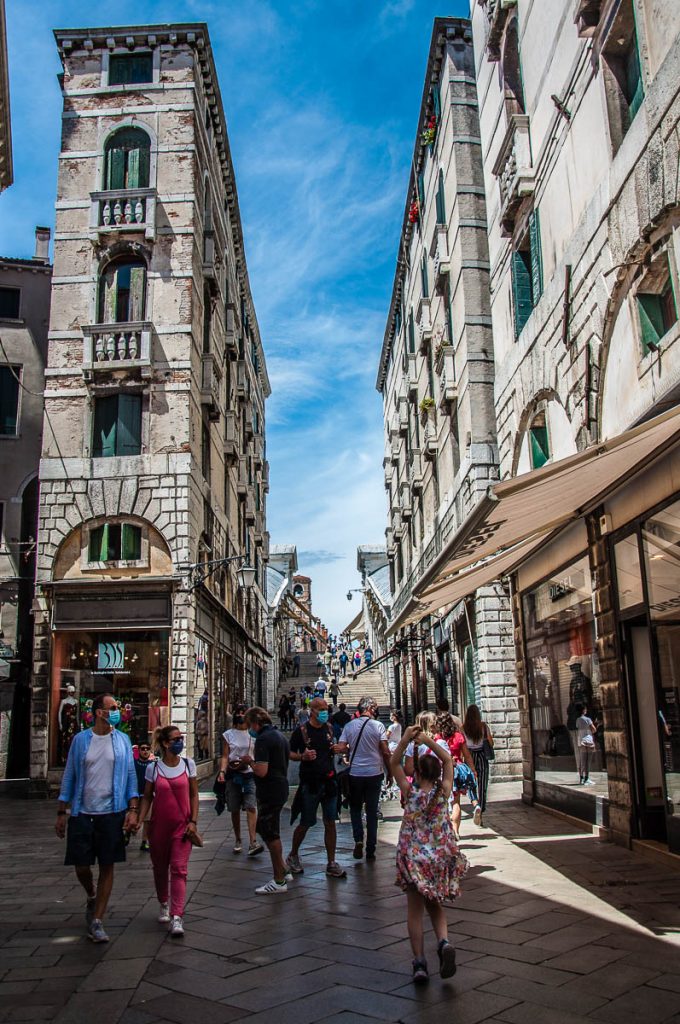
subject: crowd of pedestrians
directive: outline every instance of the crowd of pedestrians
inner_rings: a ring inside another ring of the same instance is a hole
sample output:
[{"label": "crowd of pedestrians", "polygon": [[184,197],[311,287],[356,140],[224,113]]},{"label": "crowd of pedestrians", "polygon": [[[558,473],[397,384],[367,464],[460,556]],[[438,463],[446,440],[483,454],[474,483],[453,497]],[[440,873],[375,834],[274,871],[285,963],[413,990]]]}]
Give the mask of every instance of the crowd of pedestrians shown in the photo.
[{"label": "crowd of pedestrians", "polygon": [[[420,984],[430,977],[424,953],[423,919],[426,912],[436,935],[441,978],[450,977],[456,970],[455,951],[449,942],[443,902],[456,898],[468,865],[459,848],[462,796],[470,799],[475,825],[481,825],[486,802],[490,760],[494,759],[492,732],[475,704],[468,707],[464,722],[446,710],[420,712],[413,726],[405,728],[401,710],[392,709],[387,730],[379,719],[377,702],[370,696],[362,698],[353,714],[343,702],[337,710],[329,687],[321,674],[308,700],[307,690],[289,741],[282,732],[290,721],[290,705],[278,705],[282,728],[277,730],[265,708],[236,706],[231,727],[224,732],[215,786],[216,810],[229,809],[234,836],[233,854],[242,853],[241,818],[246,813],[249,857],[269,852],[273,877],[254,890],[259,897],[285,893],[296,876],[304,874],[301,852],[308,830],[315,827],[321,810],[328,879],[345,880],[348,871],[337,860],[337,824],[343,802],[350,807],[354,860],[376,860],[381,793],[391,792],[399,797],[404,811],[396,855],[396,884],[406,892],[408,931],[413,953],[413,980]],[[55,832],[66,841],[65,864],[72,865],[84,891],[87,934],[95,944],[109,941],[103,924],[113,885],[115,864],[125,861],[128,837],[142,829],[141,851],[149,850],[161,921],[174,939],[183,936],[187,872],[192,847],[204,845],[198,829],[199,798],[196,764],[183,754],[184,736],[173,724],[157,729],[152,743],[140,745],[135,757],[127,734],[117,729],[121,714],[114,697],[106,693],[92,701],[93,727],[77,734],[70,748],[59,799]],[[292,841],[286,856],[281,839],[281,816],[289,799],[289,761],[299,762],[299,781],[291,809]],[[91,867],[100,865],[96,886]]]}]

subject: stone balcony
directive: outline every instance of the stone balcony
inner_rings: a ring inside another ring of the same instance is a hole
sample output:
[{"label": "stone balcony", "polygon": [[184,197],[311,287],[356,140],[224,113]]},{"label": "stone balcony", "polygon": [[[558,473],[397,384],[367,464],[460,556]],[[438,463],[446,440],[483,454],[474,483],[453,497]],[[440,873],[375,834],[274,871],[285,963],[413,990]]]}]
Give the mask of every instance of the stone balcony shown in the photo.
[{"label": "stone balcony", "polygon": [[533,193],[535,185],[535,170],[532,161],[529,120],[528,116],[521,114],[512,114],[492,172],[498,179],[501,199],[500,218],[502,231],[505,236],[510,236],[513,230],[516,216],[522,201]]},{"label": "stone balcony", "polygon": [[201,358],[202,362],[201,369],[201,404],[207,408],[209,420],[214,421],[220,418],[220,396],[222,373],[218,357],[213,353],[203,353]]},{"label": "stone balcony", "polygon": [[263,463],[262,470],[262,486],[265,493],[269,493],[270,487],[270,468],[268,460],[265,459]]},{"label": "stone balcony", "polygon": [[248,400],[250,393],[250,385],[246,363],[245,359],[239,359],[237,362],[236,387],[237,396],[240,401],[244,401]]},{"label": "stone balcony", "polygon": [[417,318],[419,337],[420,352],[425,355],[429,343],[432,337],[432,332],[433,328],[431,316],[431,303],[429,297],[421,297],[417,309]]},{"label": "stone balcony", "polygon": [[244,512],[246,522],[255,523],[257,511],[255,505],[255,497],[251,490],[246,496]]},{"label": "stone balcony", "polygon": [[227,303],[225,310],[225,349],[229,358],[234,359],[238,359],[238,316],[234,303]]},{"label": "stone balcony", "polygon": [[237,493],[241,496],[245,496],[249,490],[250,484],[248,465],[248,458],[244,455],[239,455],[238,461]]},{"label": "stone balcony", "polygon": [[407,357],[408,364],[405,372],[407,397],[417,397],[418,389],[418,356],[414,353],[409,353]]},{"label": "stone balcony", "polygon": [[393,557],[396,553],[396,547],[394,535],[394,530],[390,527],[388,527],[385,532],[386,542],[386,548],[388,556],[392,556]]},{"label": "stone balcony", "polygon": [[458,398],[458,389],[455,371],[455,348],[451,345],[443,344],[438,347],[435,362],[435,367],[439,377],[439,410],[452,412]]},{"label": "stone balcony", "polygon": [[435,286],[440,287],[444,278],[450,273],[450,257],[448,243],[448,230],[446,225],[440,224],[436,224],[430,249],[430,254],[433,260]]},{"label": "stone balcony", "polygon": [[428,460],[433,460],[437,457],[438,445],[436,426],[433,419],[429,418],[425,424],[424,433],[423,457]]},{"label": "stone balcony", "polygon": [[408,481],[401,486],[400,502],[402,518],[405,519],[410,519],[412,515],[412,497]]},{"label": "stone balcony", "polygon": [[143,232],[146,240],[154,241],[156,234],[156,190],[152,188],[133,188],[116,190],[91,192],[90,238],[96,240],[100,235],[110,233]]},{"label": "stone balcony", "polygon": [[135,322],[89,325],[83,326],[83,372],[86,377],[91,377],[94,373],[104,371],[141,369],[142,376],[150,376],[152,323]]},{"label": "stone balcony", "polygon": [[398,401],[397,413],[398,421],[398,431],[401,436],[406,437],[409,431],[409,422],[408,401],[406,397],[400,397]]}]

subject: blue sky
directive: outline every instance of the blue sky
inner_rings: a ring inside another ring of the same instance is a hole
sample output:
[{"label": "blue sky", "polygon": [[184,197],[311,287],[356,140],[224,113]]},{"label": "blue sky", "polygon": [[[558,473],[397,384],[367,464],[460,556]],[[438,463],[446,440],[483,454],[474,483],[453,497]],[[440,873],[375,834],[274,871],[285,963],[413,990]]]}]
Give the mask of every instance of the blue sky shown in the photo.
[{"label": "blue sky", "polygon": [[[357,585],[356,546],[363,543],[384,543],[386,505],[382,471],[383,444],[381,402],[374,385],[394,273],[398,240],[433,18],[437,15],[466,15],[468,0],[451,0],[443,8],[425,0],[218,0],[119,0],[113,7],[116,25],[193,20],[208,22],[226,113],[244,227],[249,272],[273,390],[267,409],[267,445],[272,474],[267,519],[273,542],[297,544],[300,570],[313,578],[314,609],[334,632],[344,628],[359,606],[346,600],[346,590]],[[99,25],[106,7],[78,0],[7,0],[15,184],[0,197],[0,254],[16,256],[32,255],[35,224],[53,225],[61,104],[56,76],[60,69],[51,28]]]}]

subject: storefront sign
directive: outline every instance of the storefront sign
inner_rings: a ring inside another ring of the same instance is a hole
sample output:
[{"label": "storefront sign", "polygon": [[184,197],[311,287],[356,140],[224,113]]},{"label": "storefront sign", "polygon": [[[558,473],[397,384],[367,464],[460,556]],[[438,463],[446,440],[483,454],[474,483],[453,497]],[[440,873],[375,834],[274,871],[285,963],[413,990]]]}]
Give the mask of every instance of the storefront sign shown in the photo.
[{"label": "storefront sign", "polygon": [[551,584],[549,590],[550,600],[556,601],[567,595],[575,592],[577,588],[573,585],[571,576],[568,576]]},{"label": "storefront sign", "polygon": [[98,647],[98,667],[100,670],[115,671],[121,671],[124,667],[124,662],[125,646],[123,642],[99,642]]}]

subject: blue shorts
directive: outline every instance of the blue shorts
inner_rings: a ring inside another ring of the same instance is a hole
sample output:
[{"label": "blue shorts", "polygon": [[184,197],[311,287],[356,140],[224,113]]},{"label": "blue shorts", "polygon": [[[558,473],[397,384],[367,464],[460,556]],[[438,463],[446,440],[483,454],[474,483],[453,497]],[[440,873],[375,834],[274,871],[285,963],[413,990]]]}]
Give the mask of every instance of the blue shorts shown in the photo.
[{"label": "blue shorts", "polygon": [[300,783],[301,806],[300,825],[304,828],[311,828],[316,824],[318,808],[321,804],[323,821],[335,821],[337,816],[338,790],[337,783],[332,779],[322,781],[318,784],[312,783]]},{"label": "blue shorts", "polygon": [[254,773],[234,773],[233,777],[226,779],[226,800],[228,810],[233,814],[243,809],[247,811],[256,809],[256,794]]},{"label": "blue shorts", "polygon": [[83,813],[69,816],[67,827],[67,839],[65,865],[84,866],[92,865],[96,862],[106,866],[126,861],[126,853],[123,826],[126,815],[125,811],[95,815],[90,815]]}]

